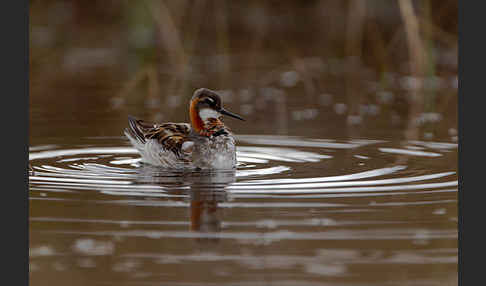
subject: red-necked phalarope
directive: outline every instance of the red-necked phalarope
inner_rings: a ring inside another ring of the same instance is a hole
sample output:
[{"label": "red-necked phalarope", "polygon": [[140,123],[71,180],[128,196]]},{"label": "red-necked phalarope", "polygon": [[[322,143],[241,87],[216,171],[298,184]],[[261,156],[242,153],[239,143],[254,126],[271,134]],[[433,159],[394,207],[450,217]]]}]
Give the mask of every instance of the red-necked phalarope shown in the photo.
[{"label": "red-necked phalarope", "polygon": [[191,124],[185,123],[165,123],[159,124],[135,119],[129,115],[129,127],[125,129],[125,134],[141,155],[143,162],[153,165],[169,168],[232,169],[236,167],[236,153],[235,140],[230,130],[222,121],[222,114],[243,120],[240,116],[228,111],[223,108],[220,96],[214,91],[204,88],[200,88],[195,91],[190,103],[189,112]]}]

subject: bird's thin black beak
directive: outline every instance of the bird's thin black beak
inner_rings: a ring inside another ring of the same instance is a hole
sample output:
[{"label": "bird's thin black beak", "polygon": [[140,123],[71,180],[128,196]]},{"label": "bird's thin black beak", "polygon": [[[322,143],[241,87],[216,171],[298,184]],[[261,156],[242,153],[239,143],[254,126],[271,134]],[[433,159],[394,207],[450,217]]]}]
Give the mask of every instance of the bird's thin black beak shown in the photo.
[{"label": "bird's thin black beak", "polygon": [[229,116],[240,120],[245,121],[245,119],[244,119],[238,115],[226,110],[223,108],[222,107],[219,111],[221,114]]}]

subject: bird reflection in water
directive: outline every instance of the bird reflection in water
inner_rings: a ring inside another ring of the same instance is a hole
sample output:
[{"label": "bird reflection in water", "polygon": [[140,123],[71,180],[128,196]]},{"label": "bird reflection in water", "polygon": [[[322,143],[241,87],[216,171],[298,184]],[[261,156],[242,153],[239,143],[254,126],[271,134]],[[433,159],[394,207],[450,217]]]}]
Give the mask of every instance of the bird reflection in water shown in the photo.
[{"label": "bird reflection in water", "polygon": [[206,233],[211,232],[219,232],[221,229],[221,212],[217,204],[226,201],[226,194],[224,188],[216,187],[221,189],[207,189],[202,190],[198,189],[194,189],[194,184],[190,194],[190,218],[191,222],[190,229],[193,231],[198,231]]},{"label": "bird reflection in water", "polygon": [[236,181],[236,170],[222,171],[202,171],[177,173],[164,171],[152,166],[143,166],[138,170],[139,176],[137,182],[143,184],[154,184],[164,187],[172,200],[189,200],[190,224],[190,231],[199,232],[202,234],[196,241],[209,241],[216,242],[220,239],[210,233],[217,233],[221,231],[222,219],[222,210],[217,205],[228,200],[228,194],[225,189],[231,184]]}]

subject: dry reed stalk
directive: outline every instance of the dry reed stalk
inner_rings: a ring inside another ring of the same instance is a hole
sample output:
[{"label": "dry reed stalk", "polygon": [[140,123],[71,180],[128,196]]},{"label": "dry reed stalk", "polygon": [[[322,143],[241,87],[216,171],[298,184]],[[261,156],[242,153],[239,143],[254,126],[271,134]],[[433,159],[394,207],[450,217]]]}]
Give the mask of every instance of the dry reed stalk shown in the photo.
[{"label": "dry reed stalk", "polygon": [[168,58],[171,63],[172,70],[178,74],[183,74],[187,62],[187,58],[181,38],[180,33],[177,28],[170,12],[164,1],[158,1],[158,5],[154,4],[156,6],[150,9],[154,20],[157,25],[158,36],[160,37],[159,45],[160,43],[168,53]]},{"label": "dry reed stalk", "polygon": [[228,23],[227,6],[228,5],[226,1],[217,1],[213,3],[215,10],[215,16],[216,24],[219,28],[217,30],[217,43],[218,53],[225,56],[223,61],[218,61],[218,65],[219,73],[218,71],[220,85],[224,85],[227,81],[227,77],[231,71],[231,58],[228,56],[230,48],[229,41],[230,36],[229,31]]},{"label": "dry reed stalk", "polygon": [[[407,39],[407,44],[409,53],[410,73],[421,80],[425,74],[425,70],[426,60],[424,47],[419,30],[419,22],[413,8],[412,1],[410,0],[398,0],[400,11],[402,18]],[[419,136],[419,127],[416,120],[419,114],[423,112],[424,97],[419,95],[417,90],[412,90],[410,96],[409,101],[410,107],[409,111],[408,126],[404,136],[408,140],[418,140]]]},{"label": "dry reed stalk", "polygon": [[352,0],[349,5],[347,18],[346,33],[346,55],[361,58],[362,54],[362,50],[363,28],[366,15],[366,5],[365,1],[357,0]]},{"label": "dry reed stalk", "polygon": [[[151,8],[153,19],[157,26],[158,34],[157,32],[158,39],[157,46],[159,50],[167,52],[167,57],[170,63],[169,67],[161,64],[157,66],[157,72],[155,77],[158,81],[158,75],[162,73],[170,77],[163,94],[158,95],[163,96],[167,94],[180,95],[192,94],[188,90],[192,72],[189,67],[192,55],[199,38],[199,31],[206,7],[206,0],[196,0],[190,6],[188,2],[171,7],[177,11],[171,11],[166,2],[161,1],[154,4]],[[175,109],[166,109],[164,117],[171,116]],[[155,117],[160,117],[159,113],[152,115]],[[185,33],[181,32],[183,24]],[[185,22],[182,18],[187,19]],[[182,11],[187,9],[191,10]]]},{"label": "dry reed stalk", "polygon": [[116,98],[123,100],[125,100],[128,96],[142,80],[146,77],[147,73],[146,68],[143,68],[138,71],[135,74],[131,79],[126,82],[125,83]]},{"label": "dry reed stalk", "polygon": [[407,38],[407,42],[409,54],[411,73],[417,76],[423,76],[425,71],[425,56],[423,43],[420,36],[419,27],[419,23],[416,15],[413,9],[412,0],[398,0],[401,14]]},{"label": "dry reed stalk", "polygon": [[[191,7],[192,8],[187,17],[190,19],[190,25],[186,24],[188,28],[186,28],[187,32],[184,36],[185,50],[185,60],[181,74],[177,74],[172,79],[169,86],[173,87],[173,94],[192,96],[192,91],[189,90],[191,77],[194,72],[189,67],[192,58],[195,52],[199,39],[202,22],[206,15],[205,15],[207,3],[205,0],[196,0]],[[173,113],[175,109],[172,109],[168,112]]]},{"label": "dry reed stalk", "polygon": [[357,114],[359,111],[359,105],[363,96],[363,94],[358,86],[360,81],[361,71],[362,46],[364,25],[367,11],[366,2],[359,0],[352,0],[349,4],[347,18],[345,47],[346,51],[347,59],[346,63],[348,74],[346,78],[346,84],[345,88],[347,100],[349,108],[349,114]]}]

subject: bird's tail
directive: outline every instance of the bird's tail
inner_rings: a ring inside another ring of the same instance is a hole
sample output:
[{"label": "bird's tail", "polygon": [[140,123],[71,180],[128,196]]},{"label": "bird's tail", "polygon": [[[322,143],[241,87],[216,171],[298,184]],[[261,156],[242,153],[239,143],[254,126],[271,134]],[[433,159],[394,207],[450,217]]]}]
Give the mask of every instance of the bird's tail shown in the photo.
[{"label": "bird's tail", "polygon": [[141,127],[139,124],[137,119],[129,115],[128,118],[129,125],[124,131],[125,136],[129,139],[133,146],[138,149],[143,149],[143,146],[146,142],[145,138],[142,132]]}]

